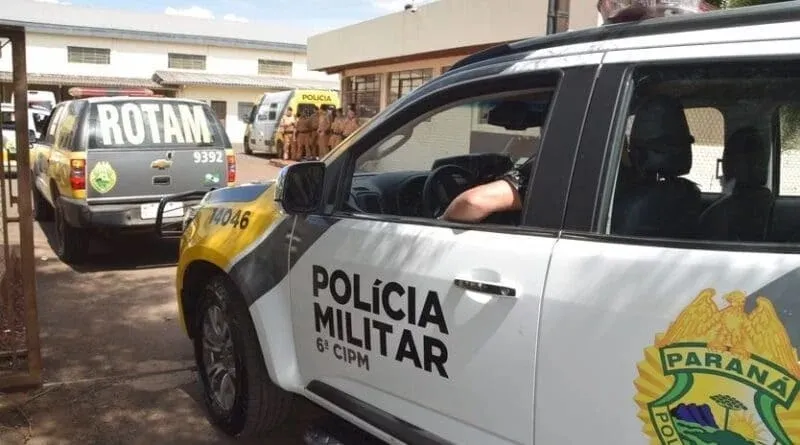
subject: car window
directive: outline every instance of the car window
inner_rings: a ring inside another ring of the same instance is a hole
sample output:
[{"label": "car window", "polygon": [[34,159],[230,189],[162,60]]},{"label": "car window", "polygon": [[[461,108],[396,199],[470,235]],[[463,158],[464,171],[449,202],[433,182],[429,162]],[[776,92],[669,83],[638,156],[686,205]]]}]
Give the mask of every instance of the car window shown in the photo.
[{"label": "car window", "polygon": [[606,233],[642,237],[761,242],[784,241],[800,228],[800,220],[790,216],[800,205],[800,200],[780,201],[780,196],[800,196],[800,163],[798,139],[800,124],[800,63],[747,62],[704,65],[642,67],[633,72],[631,100],[627,105],[626,119],[615,139],[616,162],[612,163],[611,207],[603,226]]},{"label": "car window", "polygon": [[[462,169],[463,174],[455,170],[442,182],[436,181],[427,197],[435,196],[441,205],[445,206],[460,192],[477,185],[498,179],[517,166],[528,174],[538,151],[542,130],[555,89],[555,85],[523,92],[505,92],[498,95],[476,97],[441,107],[413,119],[398,128],[380,142],[355,159],[354,173],[347,212],[430,218],[434,216],[425,209],[435,202],[423,196],[423,188],[430,173],[441,166],[454,165]],[[519,224],[519,215],[509,215],[509,218],[492,221],[503,224]]]},{"label": "car window", "polygon": [[88,143],[90,149],[103,149],[138,148],[152,146],[181,148],[204,147],[223,147],[224,143],[219,126],[209,106],[190,102],[146,100],[92,103],[88,120],[89,134]]},{"label": "car window", "polygon": [[68,103],[64,104],[61,104],[56,107],[50,117],[44,141],[46,144],[50,145],[54,144],[57,129],[60,123],[60,121],[67,107]]},{"label": "car window", "polygon": [[72,144],[77,130],[80,113],[86,103],[83,101],[73,101],[65,106],[56,129],[54,137],[54,145],[64,150],[70,150],[74,147]]}]

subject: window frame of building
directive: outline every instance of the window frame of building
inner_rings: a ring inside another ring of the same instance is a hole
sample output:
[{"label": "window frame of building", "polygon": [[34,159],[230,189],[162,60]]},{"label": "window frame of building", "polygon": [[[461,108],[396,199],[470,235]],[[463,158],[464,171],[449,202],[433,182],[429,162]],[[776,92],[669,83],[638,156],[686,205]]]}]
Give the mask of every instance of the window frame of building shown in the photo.
[{"label": "window frame of building", "polygon": [[111,63],[111,50],[107,48],[88,47],[80,46],[67,46],[67,61],[71,64],[85,64],[108,65]]},{"label": "window frame of building", "polygon": [[258,59],[258,75],[281,76],[289,77],[293,75],[294,62],[285,60],[267,59]]},{"label": "window frame of building", "polygon": [[205,55],[182,53],[176,53],[170,52],[168,55],[168,69],[193,70],[202,71],[207,69],[207,56]]},{"label": "window frame of building", "polygon": [[241,102],[237,102],[237,112],[239,121],[243,123],[248,123],[249,117],[252,113],[255,103],[253,102],[239,101]]},{"label": "window frame of building", "polygon": [[[375,73],[372,74],[348,76],[343,79],[343,87],[342,100],[344,107],[355,106],[359,118],[370,118],[376,115],[381,109],[382,74]],[[374,112],[362,112],[366,108],[365,103],[374,108]]]},{"label": "window frame of building", "polygon": [[396,71],[387,73],[387,83],[388,87],[386,93],[386,103],[389,105],[425,83],[434,77],[433,68],[416,68],[399,71]]}]

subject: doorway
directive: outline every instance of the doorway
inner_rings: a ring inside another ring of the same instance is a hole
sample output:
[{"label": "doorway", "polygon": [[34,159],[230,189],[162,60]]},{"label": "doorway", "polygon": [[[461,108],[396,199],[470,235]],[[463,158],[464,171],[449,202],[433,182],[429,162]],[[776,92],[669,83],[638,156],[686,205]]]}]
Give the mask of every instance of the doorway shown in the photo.
[{"label": "doorway", "polygon": [[227,108],[227,102],[223,101],[213,101],[209,102],[212,109],[221,123],[223,128],[227,130],[226,124]]}]

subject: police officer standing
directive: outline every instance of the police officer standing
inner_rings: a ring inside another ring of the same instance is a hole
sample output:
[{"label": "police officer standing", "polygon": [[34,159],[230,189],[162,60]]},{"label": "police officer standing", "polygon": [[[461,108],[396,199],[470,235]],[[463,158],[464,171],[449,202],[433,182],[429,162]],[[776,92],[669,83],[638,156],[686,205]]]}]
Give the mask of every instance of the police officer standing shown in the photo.
[{"label": "police officer standing", "polygon": [[310,113],[310,125],[311,129],[308,152],[307,156],[311,158],[315,158],[319,156],[317,148],[318,140],[319,113],[319,109],[314,105],[314,111]]},{"label": "police officer standing", "polygon": [[317,154],[320,158],[327,154],[329,146],[329,139],[331,131],[331,118],[326,108],[320,108],[318,115],[317,144]]},{"label": "police officer standing", "polygon": [[309,156],[309,152],[311,139],[311,123],[308,111],[305,109],[302,113],[298,113],[298,117],[296,125],[296,143],[295,160],[299,160],[305,157]]},{"label": "police officer standing", "polygon": [[337,108],[334,112],[334,116],[333,121],[331,125],[331,135],[329,139],[329,143],[328,148],[330,150],[334,149],[343,140],[342,133],[344,120],[343,111],[341,108]]},{"label": "police officer standing", "polygon": [[293,157],[294,152],[296,119],[292,112],[293,112],[292,107],[287,107],[287,109],[279,124],[279,130],[282,136],[283,146],[282,160],[288,160]]},{"label": "police officer standing", "polygon": [[342,125],[342,134],[343,138],[347,138],[360,127],[356,114],[354,106],[350,106],[347,112],[347,116]]}]

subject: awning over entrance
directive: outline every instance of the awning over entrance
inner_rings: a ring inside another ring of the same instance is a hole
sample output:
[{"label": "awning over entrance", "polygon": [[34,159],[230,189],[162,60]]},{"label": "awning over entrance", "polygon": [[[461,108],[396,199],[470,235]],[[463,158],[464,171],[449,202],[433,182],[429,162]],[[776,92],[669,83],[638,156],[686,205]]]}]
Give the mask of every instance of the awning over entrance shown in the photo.
[{"label": "awning over entrance", "polygon": [[154,81],[161,85],[176,86],[186,85],[223,87],[234,88],[258,88],[283,90],[296,88],[313,89],[331,89],[338,90],[340,87],[338,82],[323,81],[274,76],[213,74],[181,71],[165,71],[156,71],[153,77]]},{"label": "awning over entrance", "polygon": [[[159,84],[150,79],[119,77],[95,76],[74,75],[66,74],[32,73],[28,73],[27,78],[29,84],[50,85],[66,85],[75,86],[98,87],[135,88],[144,88],[169,89],[171,88]],[[0,82],[10,83],[12,79],[11,73],[6,71],[0,71]]]}]

